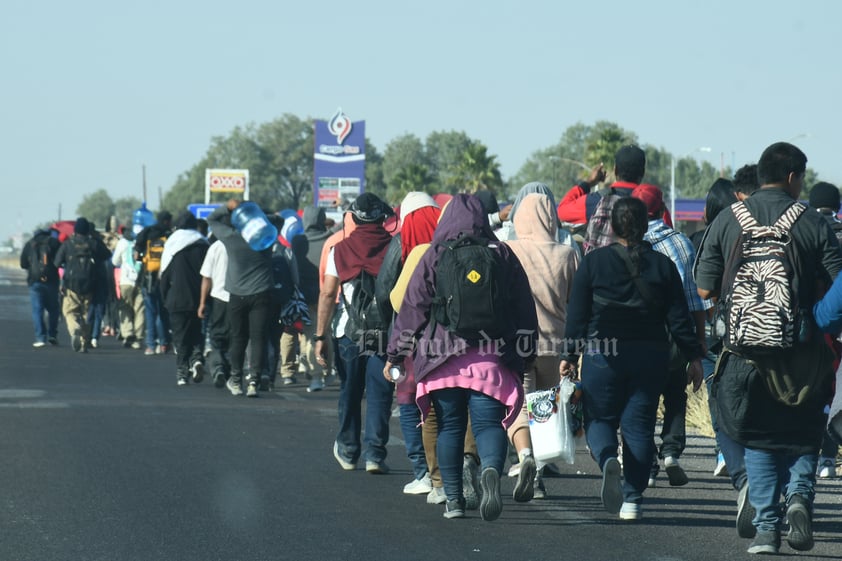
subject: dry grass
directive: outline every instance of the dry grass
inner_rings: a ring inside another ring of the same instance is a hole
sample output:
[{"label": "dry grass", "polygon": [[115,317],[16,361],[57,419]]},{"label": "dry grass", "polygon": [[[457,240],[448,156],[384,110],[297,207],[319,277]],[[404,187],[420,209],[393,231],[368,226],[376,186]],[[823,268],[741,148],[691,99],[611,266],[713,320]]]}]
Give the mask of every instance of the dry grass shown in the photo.
[{"label": "dry grass", "polygon": [[[700,390],[695,393],[688,386],[687,393],[688,397],[687,401],[686,422],[688,429],[694,429],[698,434],[709,437],[713,437],[714,433],[711,422],[708,401],[707,387],[703,384]],[[659,406],[659,418],[663,418],[663,401]]]}]

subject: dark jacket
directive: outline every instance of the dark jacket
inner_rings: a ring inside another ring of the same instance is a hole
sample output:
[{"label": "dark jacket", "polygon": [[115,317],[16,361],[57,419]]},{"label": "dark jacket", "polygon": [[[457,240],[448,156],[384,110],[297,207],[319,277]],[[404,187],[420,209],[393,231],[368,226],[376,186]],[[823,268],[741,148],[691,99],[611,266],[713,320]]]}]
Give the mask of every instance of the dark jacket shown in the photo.
[{"label": "dark jacket", "polygon": [[208,218],[208,224],[213,233],[225,246],[228,257],[228,266],[226,274],[225,288],[230,293],[237,296],[246,296],[260,294],[271,291],[274,286],[272,267],[273,248],[268,248],[262,251],[253,250],[238,231],[231,224],[231,211],[225,206],[220,206]]},{"label": "dark jacket", "polygon": [[209,246],[206,240],[201,240],[191,244],[175,253],[167,266],[160,274],[160,290],[165,306],[169,312],[195,312],[199,309],[200,294],[202,278],[200,274],[200,270]]},{"label": "dark jacket", "polygon": [[401,234],[397,233],[392,239],[388,247],[375,284],[375,293],[380,309],[381,317],[385,318],[391,322],[393,314],[390,298],[390,293],[395,286],[403,268],[402,259]]},{"label": "dark jacket", "polygon": [[[565,339],[572,342],[586,341],[595,333],[599,339],[616,339],[621,342],[634,341],[661,343],[668,350],[667,328],[688,362],[702,357],[702,352],[688,308],[679,273],[670,258],[653,250],[646,241],[640,247],[640,277],[658,298],[662,307],[654,308],[647,303],[635,284],[625,262],[613,246],[599,248],[585,256],[575,274],[568,306]],[[569,352],[566,358],[574,363],[578,359],[577,352]]]},{"label": "dark jacket", "polygon": [[[828,400],[832,375],[832,365],[820,368],[790,368],[787,373],[797,384],[806,371],[827,371],[823,379],[812,381],[814,387],[810,397],[798,406],[781,404],[766,387],[768,369],[761,373],[757,364],[768,364],[776,358],[770,352],[762,356],[744,356],[726,352],[720,363],[711,392],[720,428],[734,440],[746,446],[797,455],[818,452],[825,425],[824,407]],[[822,284],[827,288],[842,268],[842,260],[837,239],[827,222],[819,213],[807,211],[801,214],[791,229],[790,262],[793,268],[793,290],[802,311],[810,312]],[[735,249],[741,230],[732,210],[726,207],[716,218],[704,235],[694,270],[698,288],[718,292],[721,288],[722,277]],[[772,225],[795,200],[781,188],[761,188],[745,201],[748,210],[761,225]],[[802,357],[808,362],[826,348],[816,328],[810,340],[778,352],[780,365],[793,364],[793,358]]]},{"label": "dark jacket", "polygon": [[[58,285],[59,281],[58,271],[54,261],[61,244],[48,230],[38,230],[26,244],[23,249],[20,256],[20,268],[27,270],[27,284],[31,285],[37,282],[43,282]],[[46,257],[47,263],[42,267],[38,265],[39,255]],[[41,270],[44,274],[44,278],[37,272]]]},{"label": "dark jacket", "polygon": [[99,237],[78,234],[74,234],[63,243],[56,254],[55,261],[56,267],[65,267],[73,251],[73,240],[84,239],[90,244],[94,262],[94,266],[91,272],[92,276],[91,283],[91,294],[97,290],[96,281],[102,282],[102,270],[105,261],[111,259],[111,253]]}]

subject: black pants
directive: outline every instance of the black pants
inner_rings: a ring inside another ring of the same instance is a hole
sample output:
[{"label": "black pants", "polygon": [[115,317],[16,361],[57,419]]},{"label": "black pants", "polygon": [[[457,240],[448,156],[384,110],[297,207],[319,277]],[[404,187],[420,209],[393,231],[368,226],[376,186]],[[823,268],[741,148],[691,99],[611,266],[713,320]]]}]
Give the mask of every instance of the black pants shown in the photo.
[{"label": "black pants", "polygon": [[208,364],[211,374],[214,378],[218,375],[222,375],[227,379],[230,375],[231,368],[229,358],[230,325],[228,315],[228,303],[212,297],[211,304],[211,311],[208,323],[208,329],[211,346],[211,352],[208,358]]},{"label": "black pants", "polygon": [[265,369],[267,357],[266,347],[268,335],[269,321],[271,314],[270,291],[257,294],[245,296],[230,295],[228,310],[230,326],[230,348],[231,376],[236,380],[241,379],[243,375],[246,347],[250,344],[249,370],[247,377],[249,383],[259,383],[260,374]]},{"label": "black pants", "polygon": [[202,321],[193,310],[189,312],[170,312],[170,321],[173,340],[177,353],[176,360],[178,377],[185,378],[189,376],[191,366],[197,362],[203,362],[203,340],[201,328]]}]

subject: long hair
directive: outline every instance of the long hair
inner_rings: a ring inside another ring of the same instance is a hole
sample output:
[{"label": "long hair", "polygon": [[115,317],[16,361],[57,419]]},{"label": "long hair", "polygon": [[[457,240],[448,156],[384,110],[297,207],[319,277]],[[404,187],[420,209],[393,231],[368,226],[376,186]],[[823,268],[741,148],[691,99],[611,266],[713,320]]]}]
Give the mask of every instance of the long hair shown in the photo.
[{"label": "long hair", "polygon": [[704,221],[706,225],[711,224],[719,213],[725,208],[729,206],[738,200],[735,194],[735,187],[733,182],[724,178],[718,178],[711,186],[706,197],[704,213]]},{"label": "long hair", "polygon": [[643,238],[648,228],[647,208],[644,202],[634,197],[626,197],[615,202],[611,214],[611,225],[616,236],[627,242],[630,257],[635,265],[640,266],[640,252],[644,249]]}]

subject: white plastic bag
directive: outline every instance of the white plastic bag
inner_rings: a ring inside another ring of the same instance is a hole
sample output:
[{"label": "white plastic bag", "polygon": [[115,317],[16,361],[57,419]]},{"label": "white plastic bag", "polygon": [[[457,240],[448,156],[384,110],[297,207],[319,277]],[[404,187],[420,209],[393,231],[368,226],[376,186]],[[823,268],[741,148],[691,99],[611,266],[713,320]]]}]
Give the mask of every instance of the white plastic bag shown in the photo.
[{"label": "white plastic bag", "polygon": [[549,462],[561,460],[569,464],[574,464],[576,445],[572,425],[573,421],[570,409],[570,399],[575,389],[574,383],[567,378],[563,378],[559,385],[549,390],[533,392],[526,395],[527,407],[533,454],[536,460],[543,462]]}]

